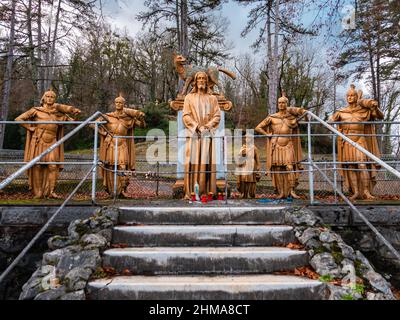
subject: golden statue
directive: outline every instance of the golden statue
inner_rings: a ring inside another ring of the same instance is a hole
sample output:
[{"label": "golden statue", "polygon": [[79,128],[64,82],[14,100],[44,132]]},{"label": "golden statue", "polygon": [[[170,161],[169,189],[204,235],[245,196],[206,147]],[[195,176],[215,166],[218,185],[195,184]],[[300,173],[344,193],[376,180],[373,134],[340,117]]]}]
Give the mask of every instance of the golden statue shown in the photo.
[{"label": "golden statue", "polygon": [[[366,155],[339,137],[338,138],[338,162],[354,162],[351,164],[345,164],[338,166],[344,169],[339,171],[344,178],[346,187],[352,195],[350,199],[364,198],[370,200],[376,198],[371,194],[376,182],[375,178],[376,174],[375,169],[380,166],[373,164],[362,163],[371,161]],[[357,92],[354,85],[352,85],[347,94],[348,107],[342,109],[333,114],[329,121],[340,122],[364,122],[379,119],[383,119],[384,115],[378,107],[378,102],[371,99],[362,99],[362,90]],[[342,124],[338,125],[338,130],[367,150],[378,157],[380,157],[379,148],[377,142],[375,128],[374,124]],[[349,169],[359,169],[357,170],[347,170]]]},{"label": "golden statue", "polygon": [[261,164],[260,162],[258,148],[254,145],[254,141],[250,141],[250,137],[246,136],[246,143],[242,145],[242,146],[239,152],[239,157],[236,163],[237,188],[240,194],[240,198],[255,198],[256,194],[256,183],[260,180],[261,176],[260,169],[261,171]]},{"label": "golden statue", "polygon": [[[27,131],[24,157],[24,161],[28,162],[46,150],[63,137],[63,125],[59,124],[52,124],[21,124]],[[76,115],[82,112],[75,107],[56,103],[56,93],[49,89],[41,98],[40,107],[34,107],[17,117],[14,121],[72,121],[75,120],[68,116],[69,113]],[[33,191],[34,198],[42,198],[46,197],[53,198],[61,198],[54,192],[58,174],[63,168],[63,164],[40,164],[34,166],[27,171],[28,175],[29,189]],[[61,145],[40,159],[40,162],[64,162],[64,148],[62,143]]]},{"label": "golden statue", "polygon": [[[145,114],[141,111],[126,107],[125,99],[121,95],[115,99],[115,111],[103,115],[109,123],[99,126],[100,141],[99,160],[103,163],[104,168],[100,167],[99,172],[106,190],[110,194],[114,193],[114,179],[115,157],[115,152],[116,138],[113,136],[129,136],[133,138],[118,138],[117,155],[117,170],[135,171],[135,152],[134,131],[135,126],[144,127],[146,122],[144,120]],[[129,177],[124,173],[117,173],[117,186],[116,190],[117,196],[121,194],[127,198],[126,189],[129,183]],[[96,121],[104,121],[104,117],[100,117]]]},{"label": "golden statue", "polygon": [[255,128],[255,132],[268,136],[266,146],[266,176],[271,172],[273,186],[278,194],[277,198],[286,198],[289,196],[298,200],[299,196],[294,191],[298,183],[299,172],[292,172],[284,173],[287,171],[298,171],[303,169],[300,163],[302,156],[301,142],[299,136],[273,136],[276,135],[282,135],[299,134],[298,123],[296,116],[302,115],[306,112],[303,108],[288,107],[288,100],[284,95],[278,99],[278,112],[267,117]]},{"label": "golden statue", "polygon": [[194,78],[193,88],[184,100],[183,114],[182,119],[187,132],[185,155],[184,186],[185,199],[190,199],[191,193],[195,192],[194,188],[197,182],[199,186],[199,195],[211,193],[216,194],[217,183],[216,178],[216,157],[215,142],[212,136],[220,123],[221,113],[217,99],[208,86],[208,75],[204,72],[197,72]]}]

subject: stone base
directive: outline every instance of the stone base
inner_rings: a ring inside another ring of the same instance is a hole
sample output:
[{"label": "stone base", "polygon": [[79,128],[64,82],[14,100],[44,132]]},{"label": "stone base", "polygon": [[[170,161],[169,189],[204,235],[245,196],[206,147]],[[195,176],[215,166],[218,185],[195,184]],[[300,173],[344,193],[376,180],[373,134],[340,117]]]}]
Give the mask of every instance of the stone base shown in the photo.
[{"label": "stone base", "polygon": [[[184,181],[182,180],[177,180],[173,186],[173,199],[182,199],[184,196]],[[225,194],[225,180],[217,180],[217,193],[221,192],[221,193]],[[228,195],[228,199],[230,196],[230,192],[231,192],[229,184],[228,183],[227,189]]]}]

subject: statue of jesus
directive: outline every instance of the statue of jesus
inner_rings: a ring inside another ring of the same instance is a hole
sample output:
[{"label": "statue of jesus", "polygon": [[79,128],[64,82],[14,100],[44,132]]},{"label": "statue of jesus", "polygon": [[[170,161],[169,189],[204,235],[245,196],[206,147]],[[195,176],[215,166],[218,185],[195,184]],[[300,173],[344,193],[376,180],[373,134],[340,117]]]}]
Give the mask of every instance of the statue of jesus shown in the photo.
[{"label": "statue of jesus", "polygon": [[186,141],[184,172],[184,187],[185,199],[190,199],[191,192],[195,192],[194,187],[198,182],[200,195],[211,192],[215,194],[217,190],[216,179],[216,161],[215,138],[213,136],[220,122],[221,114],[217,98],[210,91],[208,87],[208,75],[204,72],[197,72],[194,78],[193,90],[185,97],[183,111],[183,123],[187,130]]}]

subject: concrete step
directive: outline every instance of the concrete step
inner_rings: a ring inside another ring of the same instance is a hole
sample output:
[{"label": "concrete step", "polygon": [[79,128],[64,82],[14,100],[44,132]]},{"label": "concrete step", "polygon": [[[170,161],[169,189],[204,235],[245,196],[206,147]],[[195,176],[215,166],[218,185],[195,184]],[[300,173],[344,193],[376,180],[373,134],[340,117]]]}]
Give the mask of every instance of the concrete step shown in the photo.
[{"label": "concrete step", "polygon": [[270,226],[251,225],[247,226],[243,225],[187,225],[183,226],[179,225],[149,225],[147,226],[115,226],[113,232],[113,243],[124,243],[131,247],[144,246],[152,247],[153,246],[251,246],[283,246],[296,240],[291,226],[280,226],[276,225]]},{"label": "concrete step", "polygon": [[179,224],[184,224],[195,225],[200,224],[204,225],[221,224],[284,224],[285,206],[251,207],[209,207],[206,206],[202,207],[120,207],[119,223],[124,224],[170,224],[174,225]]},{"label": "concrete step", "polygon": [[114,249],[106,250],[103,254],[103,267],[114,267],[119,273],[126,268],[136,275],[165,274],[237,274],[268,273],[276,271],[292,270],[297,267],[307,265],[308,263],[308,255],[306,251],[292,250],[287,248],[273,247],[154,247],[148,247],[144,248],[132,248]]},{"label": "concrete step", "polygon": [[250,275],[248,276],[157,276],[149,277],[141,276],[117,277],[110,279],[100,279],[88,283],[88,299],[96,300],[240,300],[244,299],[253,300],[312,300],[327,299],[326,285],[318,281],[292,276],[264,275]]}]

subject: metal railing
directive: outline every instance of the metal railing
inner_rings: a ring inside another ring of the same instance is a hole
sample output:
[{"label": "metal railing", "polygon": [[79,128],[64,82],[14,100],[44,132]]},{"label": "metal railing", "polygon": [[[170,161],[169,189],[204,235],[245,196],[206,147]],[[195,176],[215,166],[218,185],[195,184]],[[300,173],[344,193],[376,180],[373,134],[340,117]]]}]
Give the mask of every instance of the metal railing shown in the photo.
[{"label": "metal railing", "polygon": [[[0,276],[0,284],[7,276],[18,264],[21,260],[48,228],[65,206],[72,198],[79,189],[90,174],[92,172],[93,186],[93,190],[95,190],[96,170],[98,164],[97,161],[97,140],[98,122],[94,122],[95,126],[94,160],[90,168],[74,189],[63,202],[59,208],[55,212],[42,227],[39,231],[18,255]],[[70,132],[47,149],[27,163],[0,183],[0,190],[4,188],[20,175],[40,162],[41,158],[52,151],[70,138],[80,130],[95,119],[102,115],[101,112],[97,112],[81,123]],[[26,123],[32,123],[36,124],[40,122],[23,121],[25,122],[15,122],[19,124]],[[64,124],[64,122],[45,122],[41,121],[40,123]],[[65,122],[69,124],[71,122]],[[94,203],[94,197],[92,199]]]}]

